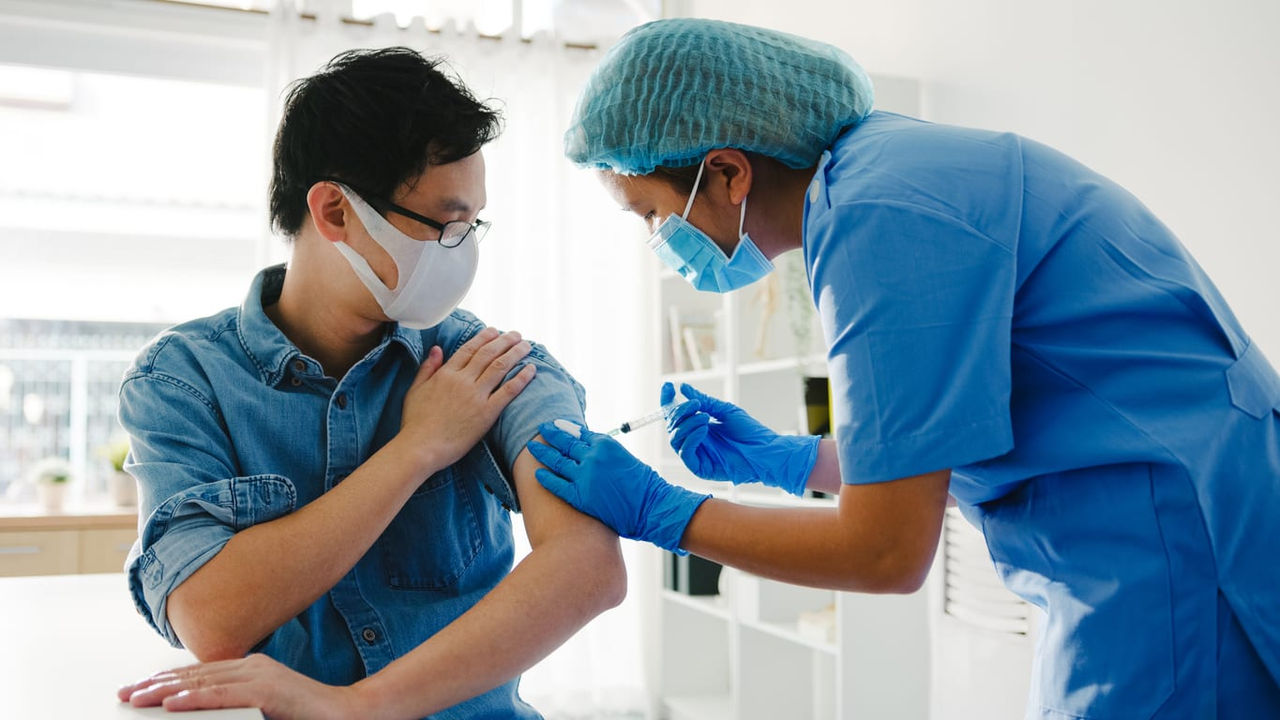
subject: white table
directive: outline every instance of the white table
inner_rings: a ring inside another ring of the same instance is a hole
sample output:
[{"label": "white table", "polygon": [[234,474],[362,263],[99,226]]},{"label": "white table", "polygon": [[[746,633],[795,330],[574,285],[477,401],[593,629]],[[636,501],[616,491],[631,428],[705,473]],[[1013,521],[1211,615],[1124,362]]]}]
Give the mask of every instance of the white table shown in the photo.
[{"label": "white table", "polygon": [[[170,714],[159,708],[135,709],[116,700],[115,689],[156,671],[193,663],[190,653],[169,647],[135,612],[123,574],[0,578],[0,718],[20,720],[121,720],[165,716],[177,719],[191,714]],[[255,709],[200,712],[191,717],[201,720],[262,720],[262,714]]]}]

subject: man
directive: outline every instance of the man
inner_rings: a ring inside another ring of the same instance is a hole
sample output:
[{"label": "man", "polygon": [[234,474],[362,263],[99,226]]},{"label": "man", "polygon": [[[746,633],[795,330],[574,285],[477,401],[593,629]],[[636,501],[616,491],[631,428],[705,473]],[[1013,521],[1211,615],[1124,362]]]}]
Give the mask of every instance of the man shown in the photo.
[{"label": "man", "polygon": [[[534,718],[539,714],[518,698],[518,675],[626,593],[617,536],[547,493],[533,477],[539,466],[524,448],[540,422],[564,415],[582,418],[582,389],[544,350],[513,333],[500,334],[455,307],[474,277],[485,195],[482,146],[497,134],[499,117],[414,51],[398,49],[347,52],[291,89],[276,140],[270,204],[273,224],[293,242],[291,263],[260,272],[241,306],[165,332],[141,354],[121,389],[120,419],[132,438],[131,470],[141,486],[141,536],[126,567],[138,609],[170,643],[186,645],[204,663],[121,688],[121,700],[176,709],[254,705],[273,717]],[[514,570],[509,509],[522,508],[532,551]]]}]

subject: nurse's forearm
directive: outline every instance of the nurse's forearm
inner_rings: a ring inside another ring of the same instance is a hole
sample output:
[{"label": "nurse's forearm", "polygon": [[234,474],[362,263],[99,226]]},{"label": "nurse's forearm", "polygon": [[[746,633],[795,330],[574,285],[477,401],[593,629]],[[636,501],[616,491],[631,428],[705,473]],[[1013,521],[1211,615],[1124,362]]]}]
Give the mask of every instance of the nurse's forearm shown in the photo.
[{"label": "nurse's forearm", "polygon": [[764,577],[795,584],[858,592],[891,593],[915,592],[923,582],[935,553],[947,496],[949,470],[874,485],[846,486],[840,490],[840,501],[837,509],[769,508],[742,506],[714,498],[703,503],[693,517],[683,537],[682,547],[695,554]]},{"label": "nurse's forearm", "polygon": [[819,442],[817,458],[806,485],[808,490],[822,492],[835,495],[840,493],[843,483],[842,483],[837,451],[835,441],[831,439],[824,439]]}]

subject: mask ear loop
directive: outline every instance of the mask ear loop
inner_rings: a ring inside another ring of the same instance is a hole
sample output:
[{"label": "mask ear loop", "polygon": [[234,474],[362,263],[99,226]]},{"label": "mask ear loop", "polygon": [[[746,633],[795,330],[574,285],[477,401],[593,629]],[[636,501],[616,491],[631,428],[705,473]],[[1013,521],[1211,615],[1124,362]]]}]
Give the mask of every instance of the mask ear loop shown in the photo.
[{"label": "mask ear loop", "polygon": [[705,169],[705,159],[699,164],[699,168],[696,176],[694,185],[690,195],[685,209],[681,219],[687,220],[688,215],[691,210],[700,182],[702,176]]},{"label": "mask ear loop", "polygon": [[738,235],[740,241],[746,236],[744,231],[745,215],[747,204],[747,197],[744,196],[741,206],[740,216],[739,231]]}]

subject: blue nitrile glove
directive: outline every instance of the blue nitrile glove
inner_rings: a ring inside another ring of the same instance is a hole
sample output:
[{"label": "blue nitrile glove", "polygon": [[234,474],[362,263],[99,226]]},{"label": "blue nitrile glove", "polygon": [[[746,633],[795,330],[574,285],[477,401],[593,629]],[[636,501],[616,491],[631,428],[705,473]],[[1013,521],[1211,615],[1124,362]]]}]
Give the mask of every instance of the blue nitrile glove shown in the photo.
[{"label": "blue nitrile glove", "polygon": [[[809,476],[817,459],[820,437],[783,435],[768,429],[737,406],[707,395],[684,383],[680,393],[689,400],[667,412],[667,428],[671,446],[691,472],[704,479],[726,481],[738,484],[757,482],[782,489],[795,496],[803,496]],[[676,395],[673,385],[667,382],[662,386],[660,398],[663,405],[671,403]]]},{"label": "blue nitrile glove", "polygon": [[[688,554],[679,547],[686,528],[700,504],[710,497],[668,484],[651,468],[636,458],[611,437],[583,429],[567,421],[539,425],[543,442],[530,441],[527,446],[533,457],[548,468],[536,471],[537,480],[548,490],[578,510],[597,518],[623,537],[646,541],[678,554]],[[566,432],[565,427],[572,428],[577,435]]]}]

